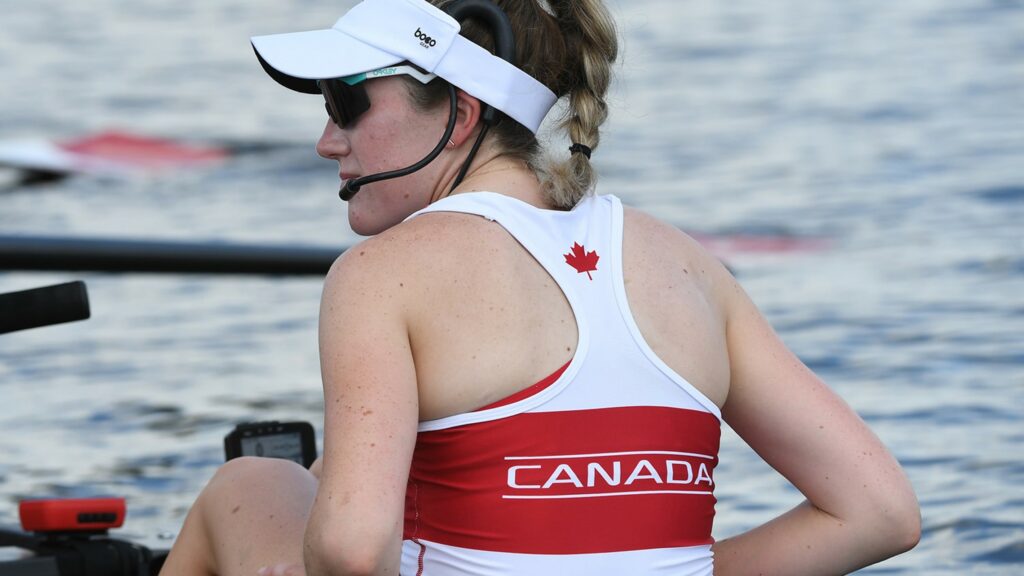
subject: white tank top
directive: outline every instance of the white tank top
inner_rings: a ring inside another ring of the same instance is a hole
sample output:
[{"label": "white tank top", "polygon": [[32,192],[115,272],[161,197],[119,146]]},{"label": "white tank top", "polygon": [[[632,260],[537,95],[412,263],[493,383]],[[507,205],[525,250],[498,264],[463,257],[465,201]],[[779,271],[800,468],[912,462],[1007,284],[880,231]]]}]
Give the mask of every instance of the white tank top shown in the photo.
[{"label": "white tank top", "polygon": [[544,210],[498,193],[476,192],[448,197],[410,216],[442,211],[476,214],[500,224],[544,267],[565,294],[578,325],[578,347],[572,360],[552,377],[487,408],[420,423],[407,492],[401,573],[405,576],[506,575],[712,575],[711,530],[715,504],[713,472],[718,460],[721,415],[717,406],[656,356],[639,332],[627,302],[622,271],[623,206],[615,196],[586,197],[571,212]]}]

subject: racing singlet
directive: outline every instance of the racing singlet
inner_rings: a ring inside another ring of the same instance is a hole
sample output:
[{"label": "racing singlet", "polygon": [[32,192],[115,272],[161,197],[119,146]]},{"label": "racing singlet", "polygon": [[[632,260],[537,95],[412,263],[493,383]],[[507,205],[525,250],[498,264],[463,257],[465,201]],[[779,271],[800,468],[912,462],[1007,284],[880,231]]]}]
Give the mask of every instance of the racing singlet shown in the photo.
[{"label": "racing singlet", "polygon": [[412,215],[441,211],[475,214],[499,223],[543,266],[565,294],[578,325],[578,347],[571,361],[548,379],[480,410],[420,423],[407,489],[401,571],[403,576],[556,575],[712,575],[711,531],[715,505],[713,472],[719,458],[720,412],[716,405],[657,357],[640,333],[627,303],[622,268],[623,209],[615,196],[586,197],[571,212],[543,210],[505,195],[480,191],[447,197]]}]

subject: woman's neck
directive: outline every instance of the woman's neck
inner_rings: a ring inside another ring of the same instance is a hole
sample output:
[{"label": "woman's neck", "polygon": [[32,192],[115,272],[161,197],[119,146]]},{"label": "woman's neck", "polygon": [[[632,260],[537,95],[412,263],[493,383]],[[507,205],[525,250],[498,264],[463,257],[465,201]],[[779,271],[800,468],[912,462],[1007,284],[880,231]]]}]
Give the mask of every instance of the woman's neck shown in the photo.
[{"label": "woman's neck", "polygon": [[545,198],[540,180],[537,175],[524,161],[499,154],[485,154],[481,151],[473,162],[465,178],[449,194],[450,182],[446,186],[443,193],[437,196],[433,201],[445,196],[463,193],[485,191],[497,193],[509,196],[540,208],[551,209],[551,205]]}]

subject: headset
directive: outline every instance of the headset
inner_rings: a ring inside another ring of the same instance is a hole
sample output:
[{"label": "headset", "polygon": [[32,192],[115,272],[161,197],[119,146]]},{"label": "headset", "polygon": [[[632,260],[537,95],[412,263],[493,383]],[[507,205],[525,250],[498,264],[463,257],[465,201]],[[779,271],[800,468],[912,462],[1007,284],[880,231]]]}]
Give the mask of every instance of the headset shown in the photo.
[{"label": "headset", "polygon": [[[444,7],[445,12],[461,23],[468,18],[476,18],[487,24],[492,32],[495,48],[495,55],[515,66],[515,42],[511,22],[503,10],[490,0],[455,0]],[[437,145],[421,160],[405,168],[354,178],[346,182],[339,192],[339,197],[344,201],[350,201],[364,185],[384,180],[405,176],[423,168],[439,155],[453,134],[457,117],[457,98],[454,86],[449,82],[448,87],[450,105],[448,122],[445,131]],[[499,110],[481,101],[482,107],[481,117],[483,125],[478,136],[451,187],[449,193],[463,180],[489,128],[497,122]]]}]

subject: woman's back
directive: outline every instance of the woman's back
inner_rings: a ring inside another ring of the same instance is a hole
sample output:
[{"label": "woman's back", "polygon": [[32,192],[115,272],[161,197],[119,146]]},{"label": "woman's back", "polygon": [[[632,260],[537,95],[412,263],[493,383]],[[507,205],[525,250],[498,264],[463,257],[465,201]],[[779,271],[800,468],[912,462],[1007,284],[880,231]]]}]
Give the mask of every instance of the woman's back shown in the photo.
[{"label": "woman's back", "polygon": [[[649,232],[661,226],[634,212],[628,220],[641,234],[623,233],[623,211],[616,198],[589,198],[571,212],[541,210],[498,193],[462,194],[439,202],[422,214],[379,239],[385,253],[389,245],[417,246],[411,252],[431,255],[432,266],[412,265],[399,274],[400,293],[414,285],[433,306],[409,310],[409,337],[418,374],[421,419],[406,497],[405,572],[425,562],[429,573],[460,574],[474,563],[489,563],[495,574],[576,570],[603,555],[603,572],[591,566],[589,573],[619,573],[628,565],[633,572],[706,573],[710,570],[711,523],[714,514],[713,473],[718,451],[719,407],[657,356],[633,322],[624,287],[621,249],[625,241],[660,249]],[[703,286],[688,283],[689,269],[677,271],[684,285],[655,269],[656,277],[630,279],[643,290],[644,282],[674,282],[678,298],[664,303],[698,309],[685,323],[679,313],[667,319],[710,333],[687,336],[694,342],[721,343],[721,323],[711,317]],[[419,243],[404,234],[438,236],[438,229],[489,240],[471,245],[457,240]],[[367,261],[365,250],[348,273],[359,273],[363,262],[387,262],[381,253]],[[653,330],[664,330],[662,320],[643,318]],[[399,296],[389,304],[405,310],[407,303]],[[424,374],[423,367],[439,366],[444,371]],[[684,343],[683,349],[693,354],[700,348]],[[704,346],[721,359],[725,352]],[[435,572],[445,566],[465,569]],[[706,284],[698,270],[691,276]],[[541,336],[560,333],[562,340]],[[676,232],[676,245],[686,240]],[[542,386],[525,386],[544,379]]]},{"label": "woman's back", "polygon": [[[539,263],[500,224],[475,215],[443,212],[420,215],[364,244],[359,251],[381,252],[378,264],[372,266],[384,278],[401,283],[402,307],[409,308],[409,336],[416,367],[421,422],[475,410],[515,393],[549,376],[573,357],[577,344],[577,324],[564,293]],[[723,309],[714,289],[726,282],[722,267],[686,235],[638,211],[625,209],[623,237],[623,271],[628,305],[645,341],[662,360],[720,407],[727,396],[729,375]],[[571,245],[551,248],[570,255]],[[611,263],[607,256],[596,265],[603,268]]]}]

